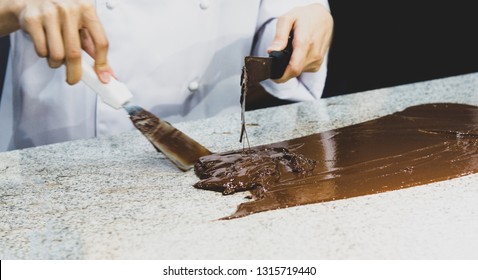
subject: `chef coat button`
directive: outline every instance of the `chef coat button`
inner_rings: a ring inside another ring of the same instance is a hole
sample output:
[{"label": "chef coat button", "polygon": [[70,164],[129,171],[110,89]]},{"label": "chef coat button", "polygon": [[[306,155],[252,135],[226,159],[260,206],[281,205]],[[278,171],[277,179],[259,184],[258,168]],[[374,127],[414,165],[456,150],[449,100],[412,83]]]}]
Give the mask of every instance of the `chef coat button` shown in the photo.
[{"label": "chef coat button", "polygon": [[115,8],[115,1],[113,0],[108,0],[106,3],[106,7],[111,10]]},{"label": "chef coat button", "polygon": [[202,0],[200,3],[200,8],[204,10],[208,9],[210,5],[210,1],[208,0]]},{"label": "chef coat button", "polygon": [[197,91],[199,88],[199,83],[196,81],[191,82],[188,86],[188,89],[191,91]]}]

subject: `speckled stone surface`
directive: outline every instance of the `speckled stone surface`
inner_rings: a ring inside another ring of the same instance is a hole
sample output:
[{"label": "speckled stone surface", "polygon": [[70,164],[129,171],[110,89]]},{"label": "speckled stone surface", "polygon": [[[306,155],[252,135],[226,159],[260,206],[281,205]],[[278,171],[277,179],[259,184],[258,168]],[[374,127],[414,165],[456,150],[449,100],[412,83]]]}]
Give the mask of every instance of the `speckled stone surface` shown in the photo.
[{"label": "speckled stone surface", "polygon": [[[192,171],[180,172],[138,132],[134,131],[110,138],[75,141],[16,151],[0,153],[0,259],[478,259],[478,174],[398,191],[260,213],[238,219],[223,221],[216,220],[233,213],[237,205],[245,200],[245,192],[223,197],[220,193],[194,189],[192,185],[198,180]],[[478,106],[478,73],[325,99],[312,103],[304,103],[247,112],[248,132],[251,145],[266,144],[336,128],[380,117],[419,104],[437,102],[465,103]],[[213,151],[219,152],[243,147],[239,144],[240,115],[232,115],[175,125]]]}]

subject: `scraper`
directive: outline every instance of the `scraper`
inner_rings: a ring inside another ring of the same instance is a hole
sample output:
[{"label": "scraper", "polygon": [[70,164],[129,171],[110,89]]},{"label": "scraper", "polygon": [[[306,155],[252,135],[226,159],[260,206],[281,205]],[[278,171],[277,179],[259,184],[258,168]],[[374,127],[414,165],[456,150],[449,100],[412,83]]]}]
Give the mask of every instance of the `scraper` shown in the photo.
[{"label": "scraper", "polygon": [[268,57],[246,56],[244,66],[242,70],[241,81],[241,105],[242,109],[241,116],[242,127],[239,140],[241,143],[245,132],[245,110],[247,93],[249,88],[267,79],[278,79],[282,77],[290,61],[292,53],[292,47],[293,33],[291,32],[289,36],[287,45],[285,49],[281,51],[272,51]]},{"label": "scraper", "polygon": [[188,170],[193,167],[200,157],[211,154],[209,150],[167,122],[162,120],[139,106],[131,103],[132,94],[124,84],[112,77],[108,84],[102,83],[98,78],[94,70],[94,60],[88,55],[84,55],[82,61],[82,81],[100,96],[103,102],[115,109],[124,108],[128,113],[134,125],[153,145],[157,150],[161,152],[179,168],[184,171]]}]

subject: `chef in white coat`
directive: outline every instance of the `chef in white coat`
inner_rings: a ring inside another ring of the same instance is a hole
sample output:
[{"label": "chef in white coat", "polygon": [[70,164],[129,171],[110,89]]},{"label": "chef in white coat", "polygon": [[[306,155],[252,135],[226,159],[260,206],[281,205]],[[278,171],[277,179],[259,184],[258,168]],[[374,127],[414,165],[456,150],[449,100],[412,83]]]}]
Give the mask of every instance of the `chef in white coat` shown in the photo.
[{"label": "chef in white coat", "polygon": [[294,30],[293,56],[284,76],[276,82],[266,81],[262,83],[267,91],[279,98],[295,101],[302,101],[320,98],[325,82],[327,53],[330,43],[333,25],[327,0],[157,0],[153,1],[139,0],[132,1],[122,0],[2,0],[0,4],[0,36],[11,33],[11,48],[3,95],[2,110],[12,113],[12,131],[8,141],[8,150],[23,148],[77,139],[108,136],[134,128],[124,110],[115,110],[105,104],[82,82],[80,62],[83,48],[96,59],[95,69],[100,79],[107,84],[112,74],[125,83],[134,95],[133,102],[160,117],[171,122],[194,120],[224,113],[239,113],[240,77],[244,56],[251,55],[267,56],[267,51],[284,49],[289,31]]}]

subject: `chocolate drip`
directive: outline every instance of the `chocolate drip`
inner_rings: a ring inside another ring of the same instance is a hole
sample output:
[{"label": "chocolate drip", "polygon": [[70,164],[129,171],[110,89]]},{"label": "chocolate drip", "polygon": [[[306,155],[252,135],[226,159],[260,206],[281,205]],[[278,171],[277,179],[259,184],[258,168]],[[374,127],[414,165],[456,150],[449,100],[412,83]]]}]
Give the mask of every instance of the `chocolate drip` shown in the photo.
[{"label": "chocolate drip", "polygon": [[363,123],[263,146],[254,147],[246,151],[236,151],[202,157],[195,166],[196,175],[201,179],[194,187],[222,192],[226,194],[248,190],[252,193],[251,201],[240,204],[236,212],[225,219],[241,217],[254,213],[275,209],[348,198],[401,189],[454,178],[478,172],[478,107],[467,105],[442,103],[414,106],[400,112]]},{"label": "chocolate drip", "polygon": [[247,142],[248,149],[250,147],[246,129],[245,115],[246,107],[246,99],[248,92],[248,83],[249,85],[247,68],[245,66],[242,68],[241,81],[241,95],[240,99],[241,109],[241,130],[240,135],[239,142],[242,143],[244,135],[245,135]]}]

